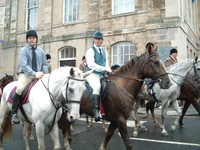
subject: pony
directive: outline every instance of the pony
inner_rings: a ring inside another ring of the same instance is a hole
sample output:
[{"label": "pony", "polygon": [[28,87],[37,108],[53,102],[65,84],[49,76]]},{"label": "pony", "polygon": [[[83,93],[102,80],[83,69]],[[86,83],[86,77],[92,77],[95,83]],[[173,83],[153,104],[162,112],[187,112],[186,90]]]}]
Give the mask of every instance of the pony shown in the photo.
[{"label": "pony", "polygon": [[[167,110],[170,104],[177,113],[177,116],[174,122],[171,126],[170,130],[173,131],[175,130],[180,118],[181,112],[177,101],[176,101],[180,94],[181,85],[182,85],[185,79],[187,74],[194,75],[195,73],[195,68],[198,63],[193,59],[188,59],[173,65],[169,67],[167,71],[170,78],[172,84],[169,89],[161,89],[157,83],[153,83],[152,92],[153,93],[155,94],[154,97],[146,93],[140,94],[138,96],[143,99],[153,101],[155,102],[155,99],[162,102],[161,117],[162,121],[160,126],[161,130],[161,134],[164,136],[168,136],[169,135],[165,128],[165,119],[167,115]],[[134,107],[134,111],[132,114],[133,118],[136,120],[136,124],[140,125],[142,129],[146,130],[146,128],[140,124],[138,118],[137,117],[137,111],[139,104],[139,100],[136,100],[136,103]],[[133,136],[137,136],[138,134],[138,125],[135,125],[135,130],[134,128]],[[155,116],[153,116],[154,124],[158,124],[157,119],[156,121]],[[150,103],[151,107],[154,107],[152,103]]]},{"label": "pony", "polygon": [[[139,56],[134,57],[124,65],[119,68],[112,73],[106,80],[107,84],[107,94],[104,100],[102,100],[102,104],[104,108],[105,112],[105,116],[102,118],[110,122],[110,124],[104,140],[100,146],[99,150],[105,150],[109,141],[111,138],[116,128],[118,128],[123,139],[125,146],[127,150],[132,150],[132,145],[129,138],[127,128],[126,122],[130,115],[134,101],[134,97],[136,96],[140,89],[143,83],[145,77],[152,78],[156,80],[158,79],[161,87],[164,88],[169,88],[170,82],[164,66],[159,57],[157,52],[152,50],[151,46],[147,46],[147,52]],[[82,96],[81,100],[80,113],[84,113],[93,116],[92,109],[92,104],[88,97],[88,93],[89,92],[85,91]],[[69,134],[71,133],[66,133]]]},{"label": "pony", "polygon": [[[62,67],[56,70],[55,70],[50,74],[46,74],[40,79],[37,82],[33,87],[30,92],[29,98],[29,102],[22,105],[27,117],[23,116],[21,110],[18,113],[18,117],[24,121],[23,133],[23,137],[25,142],[26,150],[30,150],[29,146],[28,141],[29,130],[31,123],[35,125],[36,129],[36,133],[38,145],[38,150],[45,150],[45,145],[44,140],[45,126],[50,127],[48,132],[49,132],[52,139],[54,143],[54,149],[60,149],[61,147],[59,140],[58,124],[57,123],[63,111],[62,107],[65,107],[66,104],[68,109],[67,117],[70,123],[79,118],[80,114],[79,115],[80,101],[82,94],[85,89],[85,81],[84,77],[90,73],[83,74],[78,68],[66,67]],[[7,100],[11,91],[17,84],[17,82],[12,82],[6,86],[3,93],[1,101],[0,118],[0,149],[3,150],[3,137],[12,133],[8,133],[10,132],[12,127],[11,124],[11,114],[10,116],[11,108],[11,104],[7,102]],[[65,141],[65,145],[68,149],[69,145],[68,141]]]}]

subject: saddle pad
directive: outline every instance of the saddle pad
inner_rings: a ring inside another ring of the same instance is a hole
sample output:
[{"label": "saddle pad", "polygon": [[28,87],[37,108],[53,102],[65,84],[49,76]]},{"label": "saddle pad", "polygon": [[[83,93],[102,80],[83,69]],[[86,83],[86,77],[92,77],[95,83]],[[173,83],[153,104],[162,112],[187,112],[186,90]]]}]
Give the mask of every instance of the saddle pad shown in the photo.
[{"label": "saddle pad", "polygon": [[[37,80],[33,80],[25,89],[22,94],[21,98],[22,104],[28,103],[29,101],[29,95],[31,90],[33,86],[37,83],[38,79]],[[15,93],[17,86],[15,86],[12,90],[7,100],[7,102],[12,103],[13,101],[13,97]]]}]

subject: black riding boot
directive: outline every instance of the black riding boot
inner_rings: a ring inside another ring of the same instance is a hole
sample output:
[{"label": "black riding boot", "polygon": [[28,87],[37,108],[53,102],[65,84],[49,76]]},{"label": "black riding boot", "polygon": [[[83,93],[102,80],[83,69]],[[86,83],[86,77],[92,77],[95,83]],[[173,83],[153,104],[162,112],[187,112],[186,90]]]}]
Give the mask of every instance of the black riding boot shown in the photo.
[{"label": "black riding boot", "polygon": [[20,122],[19,117],[18,119],[17,112],[19,107],[20,95],[19,96],[16,92],[13,98],[12,108],[11,113],[11,122],[14,124],[19,124]]},{"label": "black riding boot", "polygon": [[95,120],[95,122],[100,121],[100,116],[98,107],[99,103],[100,97],[99,95],[93,95],[93,113]]}]

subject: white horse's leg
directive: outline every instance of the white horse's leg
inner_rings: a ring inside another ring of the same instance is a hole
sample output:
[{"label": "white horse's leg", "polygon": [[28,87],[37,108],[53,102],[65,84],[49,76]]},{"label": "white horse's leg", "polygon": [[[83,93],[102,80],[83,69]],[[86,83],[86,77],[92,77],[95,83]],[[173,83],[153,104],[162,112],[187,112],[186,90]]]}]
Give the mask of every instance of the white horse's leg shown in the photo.
[{"label": "white horse's leg", "polygon": [[38,144],[38,150],[45,150],[44,134],[44,129],[45,127],[43,123],[41,122],[37,122],[36,125],[36,133]]},{"label": "white horse's leg", "polygon": [[28,138],[29,138],[29,134],[30,130],[29,129],[31,125],[31,124],[25,121],[23,121],[23,137],[25,144],[26,150],[30,150]]},{"label": "white horse's leg", "polygon": [[54,144],[54,150],[61,150],[61,147],[59,139],[59,133],[58,124],[57,123],[55,124],[54,125],[50,133],[51,139],[53,140]]},{"label": "white horse's leg", "polygon": [[168,99],[162,102],[161,119],[162,117],[161,126],[161,134],[164,136],[169,136],[169,135],[165,128],[165,119],[167,116],[167,110],[169,106],[170,102],[170,100]]},{"label": "white horse's leg", "polygon": [[173,109],[177,112],[177,116],[176,119],[171,127],[172,131],[174,131],[179,123],[179,121],[181,114],[181,109],[180,108],[177,100],[173,101],[171,105]]}]

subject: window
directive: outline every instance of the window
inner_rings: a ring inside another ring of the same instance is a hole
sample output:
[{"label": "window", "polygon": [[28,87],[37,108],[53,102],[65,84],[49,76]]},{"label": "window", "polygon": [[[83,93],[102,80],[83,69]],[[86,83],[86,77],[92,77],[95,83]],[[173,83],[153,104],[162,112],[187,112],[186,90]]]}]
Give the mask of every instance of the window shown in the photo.
[{"label": "window", "polygon": [[162,61],[164,63],[170,54],[170,51],[172,47],[168,46],[159,46],[157,52],[158,50],[158,53],[160,57],[160,58]]},{"label": "window", "polygon": [[27,16],[27,29],[35,29],[37,27],[38,19],[38,5],[39,1],[38,3],[39,0],[28,0]]},{"label": "window", "polygon": [[114,14],[119,14],[124,13],[131,12],[135,11],[135,0],[112,0],[112,6],[113,14],[116,15]]},{"label": "window", "polygon": [[64,0],[64,23],[73,22],[79,20],[80,8],[80,0]]},{"label": "window", "polygon": [[113,66],[115,64],[122,65],[128,61],[132,59],[135,54],[135,44],[134,44],[130,42],[119,42],[121,43],[114,44],[112,47],[112,62]]},{"label": "window", "polygon": [[59,64],[60,68],[62,66],[75,66],[76,64],[76,48],[70,47],[64,47],[66,48],[62,48],[59,52]]}]

